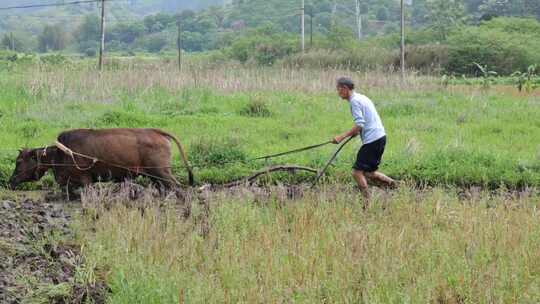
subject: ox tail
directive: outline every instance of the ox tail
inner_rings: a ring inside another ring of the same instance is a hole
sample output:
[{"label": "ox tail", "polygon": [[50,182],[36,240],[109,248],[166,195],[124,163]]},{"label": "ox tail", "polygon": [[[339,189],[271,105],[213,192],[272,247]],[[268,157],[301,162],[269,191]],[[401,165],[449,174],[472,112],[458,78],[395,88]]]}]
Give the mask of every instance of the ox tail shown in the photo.
[{"label": "ox tail", "polygon": [[180,155],[187,171],[188,171],[188,177],[189,185],[192,186],[195,184],[194,177],[193,171],[191,165],[190,165],[186,154],[184,149],[182,145],[177,137],[173,135],[160,130],[156,130],[158,133],[168,138],[168,139],[173,141],[176,145],[180,153]]}]

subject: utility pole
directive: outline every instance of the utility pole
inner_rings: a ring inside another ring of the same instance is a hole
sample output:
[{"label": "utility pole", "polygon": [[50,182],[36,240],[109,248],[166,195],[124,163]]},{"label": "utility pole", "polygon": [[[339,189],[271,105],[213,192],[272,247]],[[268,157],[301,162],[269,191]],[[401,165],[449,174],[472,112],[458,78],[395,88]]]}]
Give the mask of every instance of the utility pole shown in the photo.
[{"label": "utility pole", "polygon": [[314,20],[313,4],[310,8],[310,49],[314,48],[313,47],[313,18]]},{"label": "utility pole", "polygon": [[405,77],[405,21],[404,0],[401,0],[401,42],[400,46],[401,60],[401,80],[404,81]]},{"label": "utility pole", "polygon": [[102,71],[103,67],[103,58],[105,47],[105,0],[101,0],[101,40],[99,56],[99,66],[98,64],[99,71]]},{"label": "utility pole", "polygon": [[337,0],[334,0],[334,1],[331,14],[331,22],[332,26],[334,26],[336,22],[335,17],[336,17],[337,9]]},{"label": "utility pole", "polygon": [[180,72],[182,69],[182,38],[181,36],[182,32],[181,23],[179,19],[177,22],[178,34],[177,39],[178,57],[178,66]]},{"label": "utility pole", "polygon": [[12,51],[15,51],[15,42],[13,34],[13,32],[10,32],[10,46]]},{"label": "utility pole", "polygon": [[357,23],[358,39],[361,40],[362,40],[362,22],[361,13],[360,0],[356,0],[356,19]]},{"label": "utility pole", "polygon": [[301,46],[302,52],[305,52],[305,0],[302,0],[301,15]]}]

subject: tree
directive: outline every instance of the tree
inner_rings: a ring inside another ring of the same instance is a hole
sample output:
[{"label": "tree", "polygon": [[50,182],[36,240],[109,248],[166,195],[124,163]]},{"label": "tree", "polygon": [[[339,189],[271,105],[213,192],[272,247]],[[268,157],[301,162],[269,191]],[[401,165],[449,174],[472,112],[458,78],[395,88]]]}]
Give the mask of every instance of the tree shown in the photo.
[{"label": "tree", "polygon": [[139,22],[134,22],[130,23],[121,23],[112,28],[110,35],[107,36],[109,40],[116,40],[125,43],[129,44],[133,42],[138,38],[144,35],[145,31],[145,28],[143,24]]},{"label": "tree", "polygon": [[253,60],[259,64],[266,65],[272,65],[275,61],[293,53],[297,44],[296,36],[281,31],[271,24],[266,24],[266,25],[250,30],[247,34],[237,38],[234,40],[229,51],[231,57],[243,62]]},{"label": "tree", "polygon": [[479,6],[479,9],[481,13],[485,16],[497,17],[498,16],[506,16],[510,15],[510,1],[508,0],[485,0],[484,3]]},{"label": "tree", "polygon": [[182,13],[176,15],[175,18],[179,23],[180,21],[181,28],[187,31],[195,31],[193,25],[194,24],[196,20],[196,13],[190,10],[185,10],[181,12]]},{"label": "tree", "polygon": [[472,26],[464,27],[459,31],[452,32],[447,41],[448,47],[448,60],[447,71],[457,74],[470,74],[475,75],[478,71],[475,62],[483,66],[487,66],[501,75],[509,75],[518,70],[525,71],[527,67],[540,61],[540,27],[540,23],[533,19],[505,18],[495,18],[490,21],[482,22],[480,26]]},{"label": "tree", "polygon": [[75,39],[78,43],[78,47],[80,51],[85,52],[90,48],[96,47],[100,38],[100,20],[98,16],[92,15],[87,15],[82,22],[75,31],[73,35]]},{"label": "tree", "polygon": [[155,53],[159,52],[167,45],[168,41],[166,36],[165,33],[155,33],[142,37],[137,40],[136,44],[140,47],[144,49],[149,52]]},{"label": "tree", "polygon": [[338,24],[334,24],[336,25],[331,26],[330,30],[328,34],[328,40],[330,43],[330,47],[334,49],[338,49],[345,48],[349,45],[351,40],[354,39],[354,33],[351,28],[342,26]]},{"label": "tree", "polygon": [[222,7],[216,6],[212,6],[207,9],[207,14],[214,19],[215,23],[218,28],[223,28],[225,19],[226,19],[226,15],[224,10]]},{"label": "tree", "polygon": [[411,15],[413,25],[424,25],[428,22],[428,18],[430,14],[427,7],[427,1],[425,0],[417,0],[413,2],[413,5]]},{"label": "tree", "polygon": [[492,17],[503,16],[517,16],[521,17],[530,16],[534,16],[540,19],[540,0],[485,0],[479,7],[479,11],[484,15],[484,19],[486,19],[486,16]]},{"label": "tree", "polygon": [[57,51],[65,49],[67,37],[64,31],[62,26],[58,25],[50,26],[52,25],[46,25],[41,33],[38,37],[38,48],[40,52],[47,52],[48,50],[52,50]]},{"label": "tree", "polygon": [[23,40],[21,36],[18,34],[8,33],[10,34],[4,34],[0,42],[1,47],[5,49],[11,50],[19,52],[23,52],[27,50],[28,46],[27,47],[27,42]]},{"label": "tree", "polygon": [[162,13],[158,13],[158,14],[148,16],[144,18],[143,22],[147,32],[150,33],[155,33],[163,31],[166,28],[170,25],[176,22],[174,16]]},{"label": "tree", "polygon": [[205,38],[202,34],[195,32],[184,32],[182,33],[183,41],[183,49],[184,49],[188,51],[202,51],[204,47]]},{"label": "tree", "polygon": [[430,27],[433,28],[438,35],[438,39],[442,41],[446,40],[450,30],[458,25],[463,24],[465,20],[465,11],[463,3],[463,0],[430,0],[426,3],[429,14],[427,19],[430,24]]},{"label": "tree", "polygon": [[465,4],[465,7],[467,11],[469,14],[473,14],[479,10],[480,5],[481,5],[486,1],[484,0],[467,0]]},{"label": "tree", "polygon": [[386,7],[382,6],[377,11],[377,15],[376,13],[377,20],[381,21],[385,21],[388,20],[389,14],[388,9]]}]

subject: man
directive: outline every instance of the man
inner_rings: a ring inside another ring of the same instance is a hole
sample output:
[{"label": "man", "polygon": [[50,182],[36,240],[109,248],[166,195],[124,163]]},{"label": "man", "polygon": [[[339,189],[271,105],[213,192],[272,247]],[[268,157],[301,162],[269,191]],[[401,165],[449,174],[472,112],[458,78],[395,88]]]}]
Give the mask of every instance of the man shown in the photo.
[{"label": "man", "polygon": [[334,144],[339,144],[345,139],[360,134],[361,139],[363,144],[358,153],[356,161],[353,167],[352,174],[360,189],[365,200],[365,207],[369,203],[370,195],[368,189],[368,179],[388,187],[395,187],[396,182],[392,179],[378,171],[385,148],[386,142],[386,134],[382,122],[374,105],[369,98],[354,91],[355,85],[351,78],[344,77],[337,80],[337,87],[338,95],[343,99],[349,101],[350,110],[354,121],[354,125],[352,129],[340,135],[336,136],[333,140]]}]

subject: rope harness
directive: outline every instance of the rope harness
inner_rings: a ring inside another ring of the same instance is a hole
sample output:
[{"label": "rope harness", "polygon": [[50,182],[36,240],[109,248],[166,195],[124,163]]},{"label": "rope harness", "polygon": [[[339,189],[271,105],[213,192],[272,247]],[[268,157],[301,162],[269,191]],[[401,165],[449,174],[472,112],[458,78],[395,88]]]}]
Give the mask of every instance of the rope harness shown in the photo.
[{"label": "rope harness", "polygon": [[[61,150],[63,152],[71,157],[74,164],[77,169],[81,171],[87,171],[93,168],[98,161],[99,161],[97,158],[88,156],[80,153],[75,152],[68,148],[60,142],[56,141],[55,146]],[[75,155],[80,156],[80,157],[92,160],[92,164],[86,168],[81,168],[77,162],[75,158]],[[43,150],[46,151],[46,149]]]},{"label": "rope harness", "polygon": [[[86,171],[90,170],[95,167],[98,162],[100,162],[109,166],[125,170],[133,173],[136,175],[142,175],[154,179],[169,183],[178,184],[177,180],[163,178],[161,177],[144,172],[141,172],[141,169],[168,169],[172,167],[139,167],[141,166],[133,167],[129,167],[125,166],[104,161],[98,158],[86,155],[72,150],[56,140],[55,145],[56,147],[66,154],[71,157],[75,167],[81,171]],[[86,168],[81,168],[77,162],[74,156],[78,156],[92,161],[92,164]],[[50,166],[61,166],[56,164],[50,164]],[[61,165],[64,166],[71,166],[69,165]]]},{"label": "rope harness", "polygon": [[46,157],[47,153],[46,151],[47,149],[46,147],[41,154],[39,150],[36,150],[36,159],[37,163],[36,166],[33,167],[18,173],[19,174],[14,175],[15,178],[17,178],[26,173],[34,171],[41,167],[41,165],[47,165],[49,166],[53,164],[49,164],[43,163],[41,161],[41,157]]},{"label": "rope harness", "polygon": [[[167,179],[140,171],[146,169],[170,169],[173,167],[143,167],[139,166],[135,167],[128,167],[121,165],[108,162],[101,159],[80,153],[72,150],[60,142],[56,141],[54,146],[70,157],[74,165],[68,164],[42,163],[41,159],[47,156],[47,149],[51,147],[44,148],[42,152],[36,150],[37,166],[27,171],[35,170],[43,166],[54,167],[74,167],[80,171],[88,171],[94,168],[99,162],[109,166],[125,170],[135,174],[170,183],[179,184],[176,180]],[[334,142],[331,140],[318,144],[304,147],[284,152],[263,156],[241,161],[235,161],[225,162],[222,164],[237,163],[243,163],[260,160],[266,160],[292,154],[298,153],[323,147]],[[323,168],[322,170],[318,171],[317,177],[313,185],[315,185],[322,176],[341,150],[354,136],[352,136],[340,145],[332,157]],[[90,165],[84,168],[80,166],[76,159],[76,156],[92,161]],[[22,172],[17,175],[18,176],[26,172]]]}]

